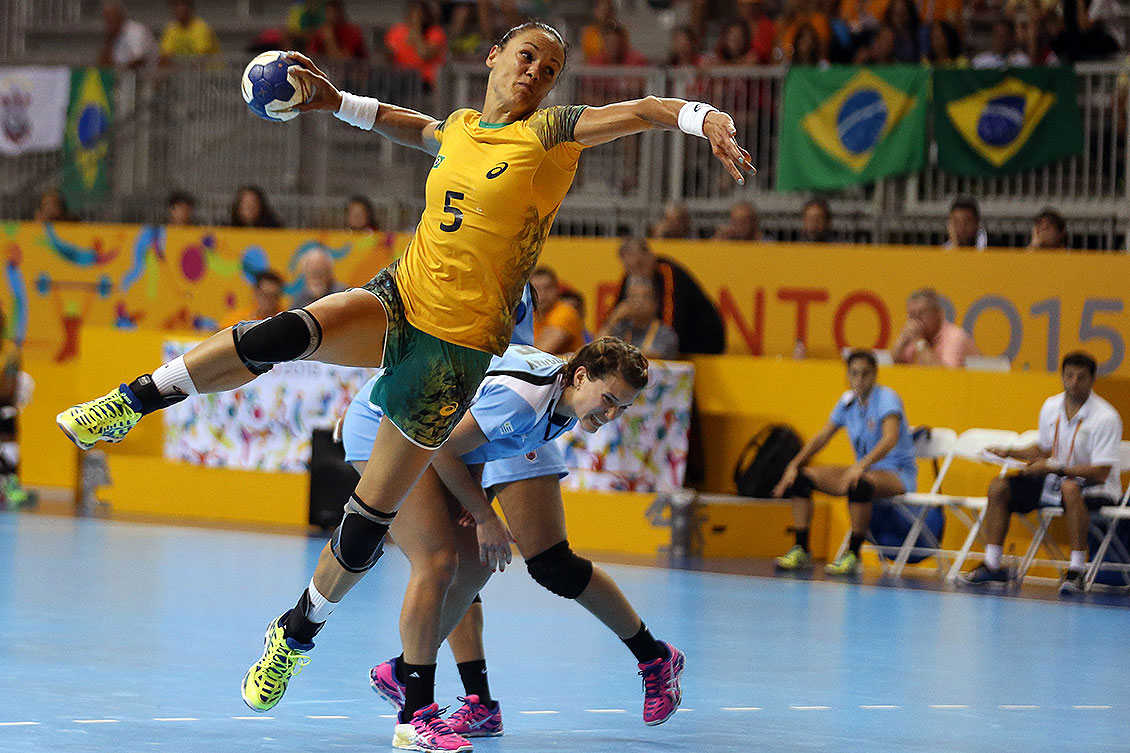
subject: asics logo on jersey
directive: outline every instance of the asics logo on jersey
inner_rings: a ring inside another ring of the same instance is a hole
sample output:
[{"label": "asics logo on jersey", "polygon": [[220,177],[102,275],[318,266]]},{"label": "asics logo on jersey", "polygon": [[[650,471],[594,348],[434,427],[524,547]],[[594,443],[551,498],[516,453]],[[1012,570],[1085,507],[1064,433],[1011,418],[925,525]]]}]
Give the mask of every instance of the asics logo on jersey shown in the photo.
[{"label": "asics logo on jersey", "polygon": [[442,162],[445,158],[445,155],[438,155],[435,160],[433,164],[432,169],[439,167]]},{"label": "asics logo on jersey", "polygon": [[449,416],[455,413],[459,406],[459,403],[454,403],[443,406],[439,410],[440,416]]},{"label": "asics logo on jersey", "polygon": [[491,179],[495,178],[502,174],[508,167],[508,163],[504,161],[501,162],[486,173],[486,178]]}]

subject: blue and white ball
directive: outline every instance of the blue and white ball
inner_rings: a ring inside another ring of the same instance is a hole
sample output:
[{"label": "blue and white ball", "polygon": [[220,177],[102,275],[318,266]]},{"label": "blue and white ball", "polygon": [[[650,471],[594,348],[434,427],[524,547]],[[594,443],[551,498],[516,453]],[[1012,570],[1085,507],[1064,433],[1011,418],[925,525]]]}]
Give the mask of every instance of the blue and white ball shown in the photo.
[{"label": "blue and white ball", "polygon": [[257,55],[245,68],[241,83],[243,98],[253,112],[264,119],[277,122],[287,121],[301,114],[292,108],[309,100],[311,93],[307,86],[292,74],[292,69],[300,66],[295,61],[287,59],[283,51],[269,51]]}]

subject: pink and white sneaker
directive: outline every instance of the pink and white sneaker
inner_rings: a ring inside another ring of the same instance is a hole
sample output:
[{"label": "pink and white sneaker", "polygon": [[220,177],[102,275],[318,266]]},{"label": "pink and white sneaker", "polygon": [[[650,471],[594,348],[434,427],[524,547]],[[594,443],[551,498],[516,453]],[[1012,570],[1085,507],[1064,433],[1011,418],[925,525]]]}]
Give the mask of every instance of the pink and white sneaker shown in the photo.
[{"label": "pink and white sneaker", "polygon": [[644,700],[643,719],[647,725],[652,726],[663,723],[673,715],[681,703],[680,677],[685,667],[685,655],[671,644],[663,642],[669,653],[667,658],[662,658],[639,664],[639,673],[643,679]]},{"label": "pink and white sneaker", "polygon": [[391,704],[398,712],[404,709],[405,701],[405,685],[398,681],[396,673],[397,658],[392,658],[372,668],[370,672],[370,685],[377,694]]},{"label": "pink and white sneaker", "polygon": [[397,749],[420,751],[427,753],[466,753],[472,750],[472,745],[468,740],[452,731],[446,720],[441,717],[441,711],[436,702],[416,711],[409,723],[397,723],[392,744]]},{"label": "pink and white sneaker", "polygon": [[447,721],[453,732],[467,738],[478,737],[494,737],[503,735],[503,726],[501,714],[501,705],[496,701],[493,709],[480,702],[480,697],[474,693],[464,697],[457,697],[464,704],[448,717]]}]

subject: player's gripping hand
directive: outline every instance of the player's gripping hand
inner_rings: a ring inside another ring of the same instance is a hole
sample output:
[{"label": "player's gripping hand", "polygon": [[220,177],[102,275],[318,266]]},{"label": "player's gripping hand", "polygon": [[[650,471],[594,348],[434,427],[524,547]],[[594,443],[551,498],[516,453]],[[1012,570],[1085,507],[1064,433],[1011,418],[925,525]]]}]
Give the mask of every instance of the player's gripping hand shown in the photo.
[{"label": "player's gripping hand", "polygon": [[291,74],[301,81],[312,93],[307,101],[292,108],[301,112],[316,111],[337,112],[341,105],[341,94],[325,73],[318,68],[310,58],[298,52],[291,51],[286,54],[287,59],[293,60],[298,63],[301,67],[292,70]]},{"label": "player's gripping hand", "polygon": [[476,533],[479,545],[480,560],[483,565],[490,567],[491,571],[504,571],[506,565],[512,561],[512,554],[510,544],[512,536],[507,526],[498,515],[493,513],[490,517],[482,521],[476,521]]},{"label": "player's gripping hand", "polygon": [[756,175],[756,168],[753,167],[750,154],[736,143],[736,128],[731,116],[721,111],[716,110],[708,113],[703,123],[703,133],[710,143],[714,156],[720,161],[735,180],[741,185],[745,184],[744,170]]}]

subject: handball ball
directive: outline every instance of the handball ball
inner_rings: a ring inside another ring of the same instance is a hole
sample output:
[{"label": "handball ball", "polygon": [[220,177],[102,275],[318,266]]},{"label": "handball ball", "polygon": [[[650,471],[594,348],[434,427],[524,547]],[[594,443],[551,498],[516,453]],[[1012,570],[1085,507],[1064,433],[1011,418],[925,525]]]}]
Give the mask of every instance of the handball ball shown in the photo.
[{"label": "handball ball", "polygon": [[278,122],[290,120],[301,113],[289,108],[307,102],[312,94],[305,84],[291,74],[291,69],[299,65],[295,61],[287,59],[283,51],[269,51],[257,55],[245,68],[241,83],[243,98],[253,112],[267,120]]}]

